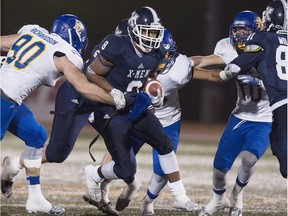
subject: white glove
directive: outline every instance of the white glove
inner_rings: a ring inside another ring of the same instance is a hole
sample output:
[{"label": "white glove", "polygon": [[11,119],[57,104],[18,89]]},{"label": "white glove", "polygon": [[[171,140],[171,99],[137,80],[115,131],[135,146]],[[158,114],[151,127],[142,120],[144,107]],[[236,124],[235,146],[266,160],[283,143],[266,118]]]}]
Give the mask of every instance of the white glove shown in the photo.
[{"label": "white glove", "polygon": [[163,107],[164,101],[164,92],[162,92],[162,94],[160,89],[157,89],[157,96],[154,96],[150,94],[149,95],[151,99],[152,105],[157,108],[161,107],[162,105]]},{"label": "white glove", "polygon": [[239,82],[240,86],[242,84],[247,84],[247,85],[259,87],[260,86],[260,82],[261,80],[257,78],[253,77],[249,75],[240,75],[236,77],[238,78],[236,79],[240,80],[240,84]]},{"label": "white glove", "polygon": [[126,105],[126,102],[123,92],[115,88],[113,88],[109,93],[112,97],[116,106],[116,109],[119,110],[124,109]]},{"label": "white glove", "polygon": [[219,75],[221,79],[225,81],[226,80],[228,80],[233,77],[239,73],[241,69],[238,65],[234,64],[228,64],[225,68],[225,69],[221,71]]}]

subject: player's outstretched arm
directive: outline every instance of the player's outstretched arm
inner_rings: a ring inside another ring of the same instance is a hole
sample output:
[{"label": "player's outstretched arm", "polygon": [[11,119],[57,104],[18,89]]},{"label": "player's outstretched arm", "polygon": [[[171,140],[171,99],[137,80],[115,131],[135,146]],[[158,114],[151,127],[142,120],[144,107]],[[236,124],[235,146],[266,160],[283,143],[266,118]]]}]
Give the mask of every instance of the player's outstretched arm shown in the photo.
[{"label": "player's outstretched arm", "polygon": [[58,57],[54,59],[54,61],[58,71],[63,73],[68,81],[74,86],[77,91],[85,97],[91,100],[95,101],[112,105],[114,105],[114,102],[112,97],[104,90],[98,86],[88,81],[84,74],[73,64],[68,60],[66,56],[62,56],[64,57]]},{"label": "player's outstretched arm", "polygon": [[1,36],[0,41],[0,51],[3,52],[8,52],[10,48],[19,37],[19,34],[11,34],[13,35]]},{"label": "player's outstretched arm", "polygon": [[208,81],[217,82],[221,82],[223,81],[220,77],[219,75],[221,71],[221,69],[208,69],[210,70],[199,68],[194,68],[193,79],[205,80]]}]

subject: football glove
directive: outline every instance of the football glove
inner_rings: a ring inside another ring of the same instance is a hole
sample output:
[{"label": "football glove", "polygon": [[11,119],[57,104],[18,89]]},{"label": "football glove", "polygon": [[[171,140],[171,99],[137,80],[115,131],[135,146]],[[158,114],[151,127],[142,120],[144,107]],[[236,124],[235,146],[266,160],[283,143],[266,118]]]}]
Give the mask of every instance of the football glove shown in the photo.
[{"label": "football glove", "polygon": [[157,94],[158,95],[154,96],[150,94],[149,95],[151,99],[152,105],[157,108],[161,107],[162,105],[163,107],[164,101],[164,92],[160,92],[162,91],[159,89],[157,89]]},{"label": "football glove", "polygon": [[221,79],[225,81],[228,80],[233,77],[239,73],[241,69],[238,65],[234,64],[229,64],[224,68],[225,69],[221,71],[219,75]]},{"label": "football glove", "polygon": [[118,89],[114,88],[108,93],[112,96],[113,99],[117,110],[121,110],[125,108],[126,104],[126,102],[123,92]]},{"label": "football glove", "polygon": [[244,84],[251,86],[259,87],[260,86],[260,82],[261,80],[256,78],[249,75],[239,75],[238,77],[237,75],[237,80],[239,80],[239,84],[242,85],[246,85]]}]

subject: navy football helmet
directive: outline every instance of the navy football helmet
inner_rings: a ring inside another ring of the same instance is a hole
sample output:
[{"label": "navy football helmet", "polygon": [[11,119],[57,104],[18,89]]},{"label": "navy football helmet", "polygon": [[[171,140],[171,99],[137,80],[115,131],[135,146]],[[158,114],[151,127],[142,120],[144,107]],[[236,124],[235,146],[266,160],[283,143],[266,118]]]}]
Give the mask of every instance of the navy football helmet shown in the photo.
[{"label": "navy football helmet", "polygon": [[287,2],[284,0],[274,0],[268,4],[265,10],[262,15],[263,26],[264,30],[268,31],[272,31],[277,32],[275,31],[282,30],[287,31],[287,18],[288,14],[287,13]]},{"label": "navy football helmet", "polygon": [[160,46],[161,42],[163,38],[164,28],[159,17],[154,9],[150,7],[142,7],[133,11],[128,21],[128,26],[129,24],[128,31],[129,35],[136,46],[140,48],[140,50],[146,53],[150,52],[153,49],[158,49]]},{"label": "navy football helmet", "polygon": [[230,27],[230,33],[229,31],[230,40],[231,44],[238,50],[243,51],[245,47],[245,43],[248,36],[252,33],[256,31],[261,30],[261,18],[254,12],[246,10],[241,12],[236,15]]},{"label": "navy football helmet", "polygon": [[118,35],[128,35],[128,19],[125,19],[121,21],[118,25],[115,30],[115,34]]},{"label": "navy football helmet", "polygon": [[66,41],[72,46],[83,56],[85,53],[86,49],[88,45],[87,31],[85,26],[82,20],[78,17],[74,15],[70,14],[65,14],[56,18],[52,24],[51,33],[55,33],[59,35],[60,37]]},{"label": "navy football helmet", "polygon": [[165,56],[163,60],[162,59],[159,65],[158,64],[157,72],[161,74],[167,73],[173,64],[174,64],[176,55],[177,47],[172,34],[169,30],[165,29],[164,32],[164,34],[162,42],[164,49],[164,56]]}]

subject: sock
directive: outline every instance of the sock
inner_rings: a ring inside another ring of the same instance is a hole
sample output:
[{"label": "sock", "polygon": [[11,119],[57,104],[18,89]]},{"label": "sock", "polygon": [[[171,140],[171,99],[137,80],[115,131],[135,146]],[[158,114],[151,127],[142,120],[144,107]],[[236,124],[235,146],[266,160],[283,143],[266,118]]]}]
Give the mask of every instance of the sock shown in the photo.
[{"label": "sock", "polygon": [[178,180],[178,181],[172,183],[168,182],[169,187],[172,193],[172,194],[176,200],[183,201],[188,201],[189,199],[186,194],[186,191],[183,184],[182,180]]}]

